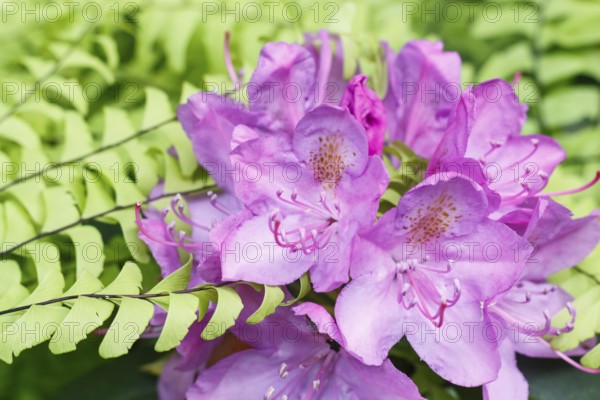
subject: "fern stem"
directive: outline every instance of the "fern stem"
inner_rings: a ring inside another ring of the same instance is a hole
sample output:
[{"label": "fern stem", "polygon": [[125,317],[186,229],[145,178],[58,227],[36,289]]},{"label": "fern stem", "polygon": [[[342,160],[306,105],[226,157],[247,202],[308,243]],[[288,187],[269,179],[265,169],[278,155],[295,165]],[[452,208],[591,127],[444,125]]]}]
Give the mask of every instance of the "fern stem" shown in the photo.
[{"label": "fern stem", "polygon": [[91,32],[94,26],[94,22],[84,30],[84,31],[56,62],[51,70],[37,80],[33,85],[33,89],[29,89],[23,97],[21,101],[13,104],[0,118],[0,125],[4,122],[19,110],[27,101],[35,91],[34,89],[43,83],[52,76],[59,71],[64,63],[73,52],[77,49],[89,32]]},{"label": "fern stem", "polygon": [[545,20],[544,9],[544,5],[542,1],[536,1],[535,3],[538,8],[539,14],[539,18],[538,25],[535,30],[532,43],[533,56],[532,77],[539,92],[539,96],[536,109],[537,113],[536,118],[540,132],[548,132],[543,114],[542,105],[540,101],[543,96],[544,89],[543,91],[540,75],[540,65],[544,50],[542,44],[542,37],[544,29]]},{"label": "fern stem", "polygon": [[8,314],[27,310],[35,305],[40,306],[66,302],[66,301],[75,300],[80,297],[86,297],[106,300],[127,298],[140,299],[147,299],[165,297],[169,296],[171,294],[185,294],[208,290],[216,287],[220,287],[239,282],[223,282],[216,284],[212,284],[209,286],[202,286],[169,292],[154,293],[138,294],[139,295],[131,294],[94,294],[96,293],[73,295],[60,297],[37,303],[20,306],[0,311],[0,316]]},{"label": "fern stem", "polygon": [[176,116],[172,117],[146,129],[143,129],[128,137],[121,140],[99,148],[70,160],[53,164],[47,168],[41,169],[33,174],[20,177],[0,187],[0,193],[18,184],[26,181],[32,178],[38,177],[50,171],[72,164],[79,162],[87,158],[98,154],[117,147],[137,138],[145,135],[167,124],[177,120]]},{"label": "fern stem", "polygon": [[[121,210],[135,207],[136,203],[117,206],[113,208],[91,216],[83,218],[50,231],[40,233],[33,237],[17,244],[7,249],[0,252],[0,257],[8,254],[34,241],[53,235],[60,233],[80,224],[86,223],[96,219]],[[202,192],[215,191],[219,189],[216,185],[212,185],[194,189],[186,191],[170,193],[166,193],[146,200],[146,202],[153,202],[165,198],[174,196],[178,194],[192,194]]]},{"label": "fern stem", "polygon": [[598,285],[600,285],[600,279],[594,275],[582,269],[581,267],[576,266],[572,268],[574,269],[574,270],[592,280]]}]

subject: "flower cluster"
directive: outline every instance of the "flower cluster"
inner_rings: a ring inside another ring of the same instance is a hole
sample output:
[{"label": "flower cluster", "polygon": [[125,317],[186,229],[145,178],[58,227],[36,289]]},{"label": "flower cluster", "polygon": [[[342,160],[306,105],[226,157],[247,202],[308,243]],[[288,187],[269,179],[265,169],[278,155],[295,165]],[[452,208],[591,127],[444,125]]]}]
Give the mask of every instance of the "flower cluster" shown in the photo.
[{"label": "flower cluster", "polygon": [[[579,263],[600,241],[600,226],[597,212],[578,220],[551,197],[571,193],[592,185],[559,193],[542,193],[554,169],[566,156],[559,143],[544,135],[521,135],[527,108],[518,101],[511,84],[500,80],[487,81],[453,96],[446,92],[460,82],[461,61],[456,53],[443,51],[442,43],[411,41],[397,54],[384,45],[388,71],[388,90],[382,98],[367,86],[367,76],[358,73],[345,81],[342,40],[323,31],[306,37],[306,44],[266,43],[247,86],[249,100],[246,105],[214,93],[197,93],[178,109],[179,120],[191,140],[197,159],[221,189],[207,196],[187,198],[187,213],[182,197],[173,198],[170,211],[183,223],[192,227],[191,235],[176,230],[177,223],[165,223],[166,211],[136,211],[140,234],[167,275],[180,265],[179,250],[194,254],[194,270],[190,285],[246,281],[284,287],[308,273],[315,293],[326,293],[327,305],[305,302],[293,307],[280,307],[250,332],[244,318],[261,304],[254,290],[242,285],[237,289],[244,302],[244,311],[225,341],[205,341],[199,337],[203,322],[195,323],[163,371],[159,388],[162,399],[422,399],[413,382],[387,359],[391,348],[404,336],[422,360],[447,381],[464,386],[482,386],[485,399],[528,399],[527,383],[516,367],[515,352],[535,357],[561,357],[576,365],[572,358],[549,347],[549,339],[573,328],[575,313],[568,294],[547,282],[548,275]],[[389,186],[390,177],[405,160],[384,161],[384,144],[401,141],[429,163],[420,182],[401,195],[397,206],[380,214],[380,201]],[[551,317],[566,306],[573,319],[563,326],[552,326]],[[226,56],[233,83],[242,79]]]}]

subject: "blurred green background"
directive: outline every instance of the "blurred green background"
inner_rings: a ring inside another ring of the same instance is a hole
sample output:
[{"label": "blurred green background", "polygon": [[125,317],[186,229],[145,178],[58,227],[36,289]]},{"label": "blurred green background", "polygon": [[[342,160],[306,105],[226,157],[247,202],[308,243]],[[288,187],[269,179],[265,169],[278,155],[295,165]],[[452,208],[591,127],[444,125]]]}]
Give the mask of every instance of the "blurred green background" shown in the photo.
[{"label": "blurred green background", "polygon": [[[551,180],[550,189],[576,187],[590,180],[600,168],[600,0],[502,1],[428,1],[356,0],[352,1],[308,0],[284,1],[196,1],[192,0],[116,1],[87,2],[1,1],[0,108],[0,164],[17,165],[18,171],[1,168],[2,186],[22,173],[50,162],[70,160],[105,145],[127,138],[139,129],[155,125],[173,116],[176,105],[192,92],[208,83],[227,83],[223,47],[224,31],[230,31],[233,63],[249,77],[263,43],[274,40],[301,41],[303,33],[325,28],[343,37],[348,72],[358,59],[377,91],[386,88],[378,40],[387,40],[396,52],[410,38],[443,39],[446,49],[459,52],[463,60],[463,84],[499,77],[511,80],[517,71],[524,75],[518,86],[519,97],[530,106],[525,133],[541,132],[556,137],[568,151],[568,159]],[[79,253],[65,251],[74,236],[102,244],[103,257],[87,264],[86,268],[99,269],[108,281],[125,260],[132,259],[147,266],[149,283],[156,278],[156,267],[139,241],[129,212],[98,216],[113,208],[146,197],[160,175],[170,191],[183,191],[197,186],[200,179],[188,142],[175,122],[108,152],[106,157],[95,159],[107,171],[135,177],[133,186],[125,179],[105,179],[95,185],[81,178],[91,167],[76,166],[74,179],[41,179],[0,191],[0,237],[4,243],[15,243],[73,222],[93,230],[64,232],[42,239],[56,247],[64,274],[80,267]],[[69,355],[53,356],[44,345],[25,352],[11,365],[0,364],[0,399],[147,399],[155,397],[155,374],[164,356],[153,353],[151,343],[138,343],[129,355],[116,360],[102,360],[97,354],[98,340],[90,339]],[[532,397],[541,400],[596,399],[600,389],[600,378],[585,375],[557,361],[519,360],[530,382]],[[576,270],[567,271],[554,278],[576,297],[587,296],[579,319],[593,319],[600,314],[600,254],[598,250]],[[449,388],[426,372],[420,375],[429,399],[481,399],[480,391]],[[561,200],[581,216],[600,204],[600,190],[596,188]],[[37,262],[30,260],[33,249],[8,256],[22,268],[22,281],[35,288]],[[166,151],[174,143],[181,157],[175,161]],[[128,252],[121,236],[140,247]],[[127,165],[134,159],[140,168],[132,172]],[[585,331],[577,328],[573,338]]]}]

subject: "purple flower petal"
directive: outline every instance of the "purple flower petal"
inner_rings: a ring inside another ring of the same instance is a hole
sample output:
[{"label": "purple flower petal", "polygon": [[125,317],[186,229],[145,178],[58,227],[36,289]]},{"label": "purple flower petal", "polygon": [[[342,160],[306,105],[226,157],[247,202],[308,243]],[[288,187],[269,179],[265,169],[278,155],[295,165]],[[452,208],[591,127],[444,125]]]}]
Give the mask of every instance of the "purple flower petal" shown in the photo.
[{"label": "purple flower petal", "polygon": [[527,400],[529,392],[527,381],[517,367],[515,353],[509,341],[505,340],[500,346],[500,351],[502,363],[497,379],[495,381],[488,383],[483,386],[483,396],[484,400],[503,400],[507,399],[516,400]]},{"label": "purple flower petal", "polygon": [[385,137],[386,126],[385,111],[382,101],[373,90],[366,85],[367,76],[363,75],[356,75],[349,81],[345,91],[340,102],[340,106],[348,108],[351,113],[366,131],[368,139],[369,155],[380,155],[382,154]]},{"label": "purple flower petal", "polygon": [[404,327],[407,338],[414,349],[425,362],[441,377],[457,385],[470,387],[478,386],[496,379],[500,368],[500,357],[498,353],[498,339],[495,328],[490,319],[482,313],[480,302],[472,298],[468,299],[468,293],[464,293],[460,303],[453,307],[449,307],[446,312],[446,324],[439,328],[434,328],[430,321],[416,313],[412,314],[411,322],[407,322]]},{"label": "purple flower petal", "polygon": [[307,113],[298,124],[295,131],[293,141],[294,152],[300,161],[308,164],[316,181],[320,182],[324,186],[335,186],[341,179],[344,173],[354,177],[359,175],[364,171],[368,158],[368,144],[366,132],[363,128],[352,116],[347,109],[326,105],[322,105]]},{"label": "purple flower petal", "polygon": [[253,115],[241,105],[225,97],[210,93],[200,92],[190,97],[187,103],[179,106],[177,114],[183,128],[191,140],[193,149],[198,161],[211,175],[217,184],[223,188],[231,187],[232,182],[227,179],[226,171],[232,170],[229,154],[231,150],[232,135],[235,127],[240,124],[254,126],[258,115]]},{"label": "purple flower petal", "polygon": [[336,302],[335,313],[337,321],[344,338],[346,350],[368,365],[380,365],[387,358],[389,350],[399,341],[403,334],[403,322],[405,318],[397,301],[397,290],[389,275],[383,274],[369,274],[353,280],[342,290]]},{"label": "purple flower petal", "polygon": [[[164,277],[170,274],[176,270],[182,265],[178,253],[177,247],[169,246],[154,240],[150,238],[140,231],[138,235],[143,242],[148,246],[154,258],[161,268],[161,275]],[[153,211],[147,211],[147,218],[142,220],[142,229],[154,237],[166,240],[170,240],[167,233],[167,226],[163,219],[159,217],[157,212]]]},{"label": "purple flower petal", "polygon": [[346,353],[342,353],[338,361],[329,384],[321,395],[320,399],[344,400],[348,399],[375,400],[393,400],[397,399],[408,400],[419,400],[423,399],[414,383],[404,374],[396,369],[390,361],[386,359],[381,366],[368,366]]},{"label": "purple flower petal", "polygon": [[296,125],[304,114],[309,104],[311,88],[315,81],[316,68],[314,59],[310,52],[300,45],[281,43],[267,43],[261,51],[257,66],[248,85],[249,106],[251,110],[265,115],[265,120],[260,122],[274,132],[291,135]]},{"label": "purple flower petal", "polygon": [[487,215],[488,204],[486,195],[481,188],[466,179],[458,178],[453,178],[447,181],[441,176],[434,176],[418,187],[406,193],[402,198],[398,206],[396,225],[401,233],[408,235],[408,241],[418,244],[438,239],[442,237],[455,237],[468,234],[474,231]]},{"label": "purple flower petal", "polygon": [[273,237],[273,233],[269,229],[269,215],[259,215],[250,218],[242,223],[233,230],[223,244],[221,256],[223,280],[243,280],[271,285],[281,285],[290,283],[297,279],[313,265],[313,259],[304,255],[299,251],[278,246]]},{"label": "purple flower petal", "polygon": [[386,102],[390,135],[390,140],[401,140],[420,156],[429,158],[440,141],[447,125],[448,119],[460,97],[460,76],[461,62],[457,53],[443,51],[443,44],[438,42],[423,41],[409,41],[397,56],[390,79],[391,91],[387,94],[394,97],[395,102],[388,98]]}]

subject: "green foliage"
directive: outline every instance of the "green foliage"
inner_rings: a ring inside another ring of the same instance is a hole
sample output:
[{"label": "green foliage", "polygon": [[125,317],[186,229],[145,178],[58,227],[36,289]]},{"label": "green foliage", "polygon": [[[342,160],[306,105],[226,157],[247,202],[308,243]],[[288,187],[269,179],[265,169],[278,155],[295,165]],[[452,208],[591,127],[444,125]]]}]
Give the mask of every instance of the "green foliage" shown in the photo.
[{"label": "green foliage", "polygon": [[384,161],[390,177],[390,182],[380,201],[379,212],[382,214],[397,205],[401,196],[424,179],[427,166],[427,160],[418,156],[409,148],[403,143],[399,141],[394,141],[384,148]]},{"label": "green foliage", "polygon": [[199,307],[199,298],[189,293],[180,294],[170,293],[168,303],[169,303],[168,314],[161,334],[155,346],[155,351],[166,351],[172,349],[181,343],[191,325],[197,318],[196,313]]},{"label": "green foliage", "polygon": [[231,287],[215,287],[209,290],[210,299],[217,303],[215,310],[206,327],[200,336],[205,340],[212,340],[224,334],[226,330],[233,326],[236,320],[243,308],[243,305],[239,295]]},{"label": "green foliage", "polygon": [[541,362],[535,359],[524,357],[518,357],[517,361],[519,368],[523,373],[528,381],[531,400],[568,400],[595,399],[600,388],[600,381],[597,375],[583,373],[565,363],[561,360],[556,360],[546,359]]},{"label": "green foliage", "polygon": [[145,328],[148,324],[154,312],[154,308],[152,304],[145,300],[127,297],[123,297],[120,302],[118,311],[100,346],[99,351],[100,356],[104,358],[109,358],[118,357],[127,353],[135,341],[139,339]]},{"label": "green foliage", "polygon": [[309,274],[305,272],[295,284],[297,292],[296,296],[290,300],[281,304],[284,306],[290,306],[294,304],[298,301],[304,298],[312,289]]},{"label": "green foliage", "polygon": [[267,316],[274,313],[276,309],[283,301],[285,296],[283,290],[276,286],[264,286],[264,294],[263,301],[258,309],[251,315],[247,318],[246,322],[249,324],[255,324],[259,323],[264,320]]},{"label": "green foliage", "polygon": [[[596,336],[600,331],[600,247],[596,247],[594,251],[576,267],[558,273],[551,277],[551,281],[558,284],[574,297],[573,305],[577,313],[573,331],[563,334],[552,341],[552,345],[559,350],[564,351],[575,348],[581,343]],[[576,158],[572,163],[562,166],[554,173],[549,185],[548,190],[552,191],[582,186],[590,180],[600,168],[600,157],[591,157],[584,163],[579,163]],[[574,211],[576,217],[581,217],[586,215],[600,204],[597,187],[588,191],[568,196],[557,198],[557,200]],[[562,141],[567,150],[577,154],[584,159],[598,150],[589,144],[598,138],[598,129],[583,130],[577,137],[567,137]],[[597,348],[580,360],[586,366],[596,368],[600,367],[600,361],[597,357]],[[557,326],[564,324],[570,319],[567,310],[563,310],[553,318],[553,323]],[[589,196],[595,192],[597,196]]]},{"label": "green foliage", "polygon": [[[0,314],[1,330],[0,359],[7,363],[13,363],[13,356],[18,356],[22,351],[48,341],[51,352],[57,354],[70,352],[92,332],[105,333],[98,350],[102,358],[113,358],[127,354],[135,342],[146,332],[153,329],[148,325],[155,312],[155,305],[165,310],[167,316],[155,346],[156,351],[168,351],[179,345],[194,321],[203,319],[211,302],[215,304],[214,311],[201,337],[206,340],[212,340],[224,334],[235,322],[244,307],[234,284],[227,286],[202,285],[197,287],[188,288],[192,261],[191,257],[185,264],[159,282],[152,288],[142,293],[142,274],[139,267],[133,262],[127,262],[113,281],[105,287],[99,279],[84,271],[68,290],[63,292],[64,277],[56,267],[46,272],[37,288],[30,293],[16,281],[9,287],[5,285],[0,304]],[[264,291],[264,302],[248,319],[248,323],[258,323],[273,312],[284,300],[284,293],[280,288],[257,285],[258,289]],[[116,308],[116,313],[107,328],[98,331],[111,316]],[[11,262],[8,269],[15,268]]]}]

